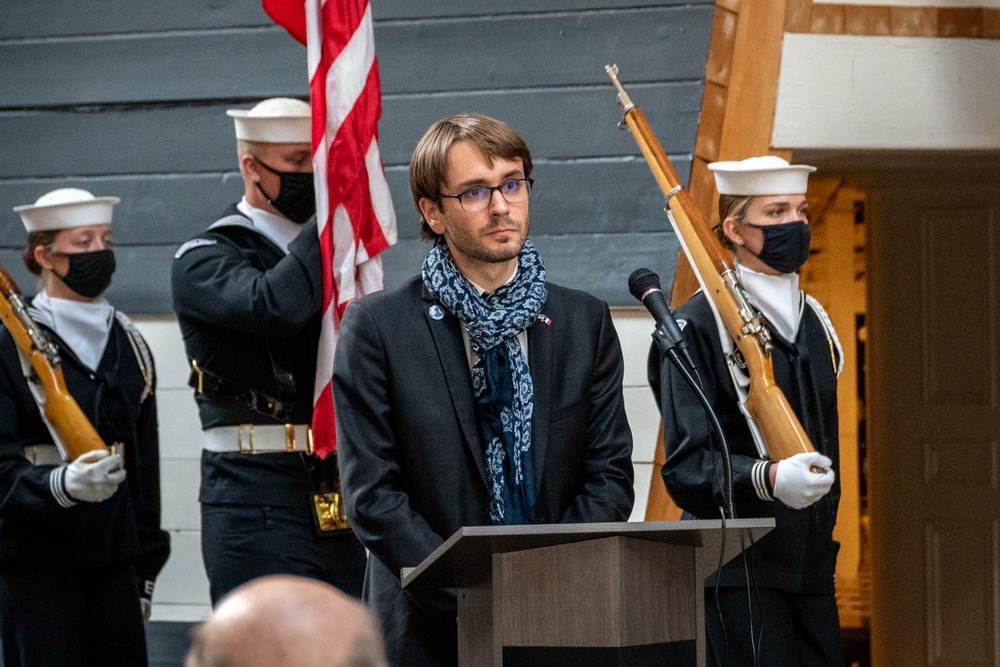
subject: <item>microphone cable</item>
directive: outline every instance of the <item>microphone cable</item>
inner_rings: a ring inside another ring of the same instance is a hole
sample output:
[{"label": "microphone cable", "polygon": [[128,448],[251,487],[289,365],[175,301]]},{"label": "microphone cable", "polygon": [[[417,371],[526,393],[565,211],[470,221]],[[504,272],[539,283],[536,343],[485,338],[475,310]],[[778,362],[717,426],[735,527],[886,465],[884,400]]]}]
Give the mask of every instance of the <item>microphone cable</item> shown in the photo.
[{"label": "microphone cable", "polygon": [[729,446],[717,415],[699,383],[675,348],[671,348],[665,351],[667,356],[680,373],[693,392],[703,408],[722,449],[723,477],[722,489],[723,501],[723,513],[729,518],[736,518],[732,497],[732,466]]}]

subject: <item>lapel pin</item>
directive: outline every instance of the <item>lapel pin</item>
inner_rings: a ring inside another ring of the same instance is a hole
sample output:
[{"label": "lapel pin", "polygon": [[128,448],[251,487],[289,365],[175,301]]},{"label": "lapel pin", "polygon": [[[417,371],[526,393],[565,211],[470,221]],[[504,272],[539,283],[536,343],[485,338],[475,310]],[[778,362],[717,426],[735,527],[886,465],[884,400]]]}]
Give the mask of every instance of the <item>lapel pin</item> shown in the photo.
[{"label": "lapel pin", "polygon": [[435,320],[439,320],[443,319],[444,315],[444,311],[439,305],[435,304],[430,307],[428,312],[431,318]]},{"label": "lapel pin", "polygon": [[537,319],[541,321],[547,325],[551,325],[551,319],[542,313],[538,313]]}]

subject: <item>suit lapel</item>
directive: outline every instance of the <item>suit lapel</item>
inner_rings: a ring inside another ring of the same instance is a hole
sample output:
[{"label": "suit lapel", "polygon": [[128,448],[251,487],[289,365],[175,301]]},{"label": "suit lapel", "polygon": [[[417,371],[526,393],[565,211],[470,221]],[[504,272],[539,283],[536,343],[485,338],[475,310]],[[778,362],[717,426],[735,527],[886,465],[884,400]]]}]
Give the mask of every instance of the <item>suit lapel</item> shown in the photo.
[{"label": "suit lapel", "polygon": [[[470,369],[461,330],[461,324],[458,318],[438,304],[424,288],[425,310],[425,317],[437,350],[448,389],[450,398],[466,444],[470,451],[482,477],[484,484],[488,486],[484,449],[477,428],[475,407],[473,402]],[[434,307],[438,309],[436,313],[438,320],[431,312]]]},{"label": "suit lapel", "polygon": [[528,347],[529,365],[532,378],[533,394],[532,438],[531,448],[534,468],[536,497],[539,492],[543,475],[546,448],[548,441],[550,407],[551,399],[550,394],[554,338],[550,324],[537,320],[528,330]]}]

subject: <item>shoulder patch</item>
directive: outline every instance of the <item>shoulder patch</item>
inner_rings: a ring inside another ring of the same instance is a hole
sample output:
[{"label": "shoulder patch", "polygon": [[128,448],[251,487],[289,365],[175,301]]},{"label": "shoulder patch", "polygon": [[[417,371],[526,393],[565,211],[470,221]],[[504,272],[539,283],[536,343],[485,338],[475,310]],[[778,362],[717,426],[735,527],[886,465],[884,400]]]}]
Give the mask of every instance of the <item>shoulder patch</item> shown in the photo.
[{"label": "shoulder patch", "polygon": [[173,258],[177,259],[181,258],[187,251],[197,247],[215,245],[218,241],[213,239],[197,238],[188,241],[181,245],[175,253]]},{"label": "shoulder patch", "polygon": [[687,326],[688,322],[688,320],[684,319],[677,319],[676,322],[680,330],[683,331],[686,326]]}]

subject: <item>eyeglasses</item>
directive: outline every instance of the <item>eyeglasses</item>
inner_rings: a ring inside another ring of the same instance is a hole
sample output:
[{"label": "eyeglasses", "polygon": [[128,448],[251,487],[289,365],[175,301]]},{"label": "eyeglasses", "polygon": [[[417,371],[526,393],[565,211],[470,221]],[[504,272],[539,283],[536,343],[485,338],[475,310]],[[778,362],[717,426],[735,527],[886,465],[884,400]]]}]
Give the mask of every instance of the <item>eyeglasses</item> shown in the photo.
[{"label": "eyeglasses", "polygon": [[466,212],[477,212],[486,209],[492,200],[494,191],[498,191],[506,202],[510,204],[518,204],[528,201],[533,179],[528,178],[507,181],[497,186],[479,186],[471,188],[457,194],[438,194],[442,198],[451,198],[459,200],[462,207]]}]

